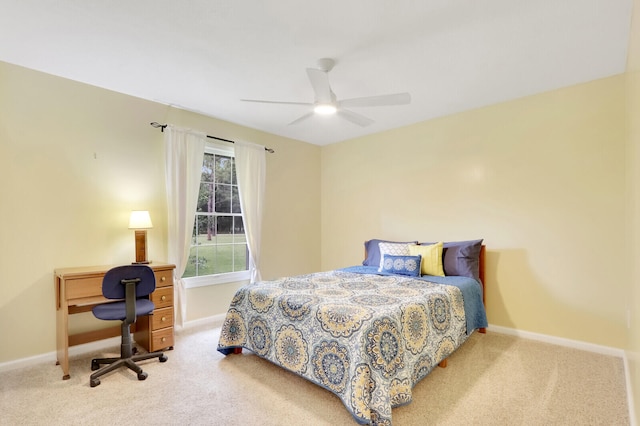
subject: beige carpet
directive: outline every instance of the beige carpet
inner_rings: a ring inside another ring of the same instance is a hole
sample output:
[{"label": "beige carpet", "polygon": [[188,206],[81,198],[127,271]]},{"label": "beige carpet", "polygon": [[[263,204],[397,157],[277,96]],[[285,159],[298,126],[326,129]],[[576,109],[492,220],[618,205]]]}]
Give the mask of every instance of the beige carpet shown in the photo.
[{"label": "beige carpet", "polygon": [[[49,364],[0,373],[0,425],[7,425],[304,425],[357,425],[339,399],[329,392],[254,355],[247,354],[225,357],[216,351],[219,329],[201,329],[183,332],[178,336],[175,350],[167,352],[169,362],[147,361],[143,367],[150,377],[145,381],[138,381],[134,373],[122,369],[102,378],[102,384],[95,388],[89,388],[90,360],[93,354],[71,359],[71,380],[63,381],[60,367]],[[629,425],[623,366],[621,359],[489,332],[485,335],[473,334],[465,345],[450,357],[447,369],[437,368],[413,389],[413,403],[392,410],[394,426],[411,425]]]}]

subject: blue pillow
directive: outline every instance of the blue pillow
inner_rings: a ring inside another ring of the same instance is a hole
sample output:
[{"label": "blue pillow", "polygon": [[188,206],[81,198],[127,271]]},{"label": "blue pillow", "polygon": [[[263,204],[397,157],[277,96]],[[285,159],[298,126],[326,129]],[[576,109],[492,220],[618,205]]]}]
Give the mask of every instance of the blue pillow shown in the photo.
[{"label": "blue pillow", "polygon": [[412,276],[420,276],[421,264],[421,255],[413,256],[397,256],[385,254],[384,255],[382,264],[379,269],[379,272]]},{"label": "blue pillow", "polygon": [[[483,240],[482,238],[477,240],[448,242],[444,242],[443,257],[443,263],[444,271],[446,276],[466,276],[480,281],[479,274],[479,257]],[[423,242],[419,244],[434,244]]]},{"label": "blue pillow", "polygon": [[417,241],[408,241],[404,242],[392,241],[376,239],[372,239],[364,242],[366,256],[365,260],[362,262],[363,266],[374,266],[379,267],[381,261],[381,257],[379,247],[379,242],[396,243],[415,243],[416,245]]}]

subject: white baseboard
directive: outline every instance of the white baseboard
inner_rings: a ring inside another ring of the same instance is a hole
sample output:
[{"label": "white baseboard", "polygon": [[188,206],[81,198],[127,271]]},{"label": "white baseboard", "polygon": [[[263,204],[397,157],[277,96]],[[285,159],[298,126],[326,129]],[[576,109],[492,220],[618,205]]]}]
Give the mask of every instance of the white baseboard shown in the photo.
[{"label": "white baseboard", "polygon": [[[0,373],[13,370],[45,363],[55,363],[57,359],[57,354],[55,350],[47,353],[5,362],[0,364]],[[83,355],[92,352],[106,349],[120,345],[120,336],[110,338],[70,347],[69,350],[69,356]],[[221,326],[225,318],[226,313],[204,318],[188,321],[181,327],[176,324],[175,329],[176,333],[185,330],[207,325],[213,328]]]},{"label": "white baseboard", "polygon": [[571,348],[607,355],[623,358],[625,357],[624,350],[617,348],[599,345],[581,341],[574,340],[525,331],[489,324],[488,330],[498,333],[511,335],[531,340],[534,340]]},{"label": "white baseboard", "polygon": [[179,333],[184,330],[188,330],[202,326],[209,326],[213,328],[221,326],[226,316],[226,313],[204,318],[202,318],[185,322],[181,327],[176,324],[176,332]]},{"label": "white baseboard", "polygon": [[[50,352],[34,356],[15,360],[3,363],[0,363],[0,373],[3,372],[22,368],[41,364],[49,362],[53,364],[57,361],[57,355],[56,351]],[[70,347],[69,352],[70,357],[111,348],[115,346],[119,347],[121,340],[119,336],[79,345]]]},{"label": "white baseboard", "polygon": [[630,370],[627,354],[626,351],[623,358],[625,373],[625,381],[627,393],[627,401],[629,409],[630,422],[630,426],[637,426],[635,407],[634,403],[635,401],[633,395],[634,395],[631,381]]}]

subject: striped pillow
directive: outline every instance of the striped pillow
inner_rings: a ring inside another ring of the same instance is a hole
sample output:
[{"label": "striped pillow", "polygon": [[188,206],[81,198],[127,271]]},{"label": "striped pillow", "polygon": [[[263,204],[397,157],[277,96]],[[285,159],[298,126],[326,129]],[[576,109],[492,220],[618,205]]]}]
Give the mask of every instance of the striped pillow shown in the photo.
[{"label": "striped pillow", "polygon": [[443,254],[443,242],[439,242],[431,245],[414,245],[408,248],[411,256],[421,255],[422,259],[421,274],[424,275],[441,276],[445,276],[443,265],[442,252]]}]

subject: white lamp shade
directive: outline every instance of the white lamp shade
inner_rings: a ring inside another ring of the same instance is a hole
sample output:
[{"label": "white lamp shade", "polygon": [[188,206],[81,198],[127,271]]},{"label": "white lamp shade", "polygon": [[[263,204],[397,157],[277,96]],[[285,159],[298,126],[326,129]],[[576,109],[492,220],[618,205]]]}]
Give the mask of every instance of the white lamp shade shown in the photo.
[{"label": "white lamp shade", "polygon": [[149,229],[153,227],[150,216],[148,211],[132,211],[130,217],[129,225],[128,229]]}]

